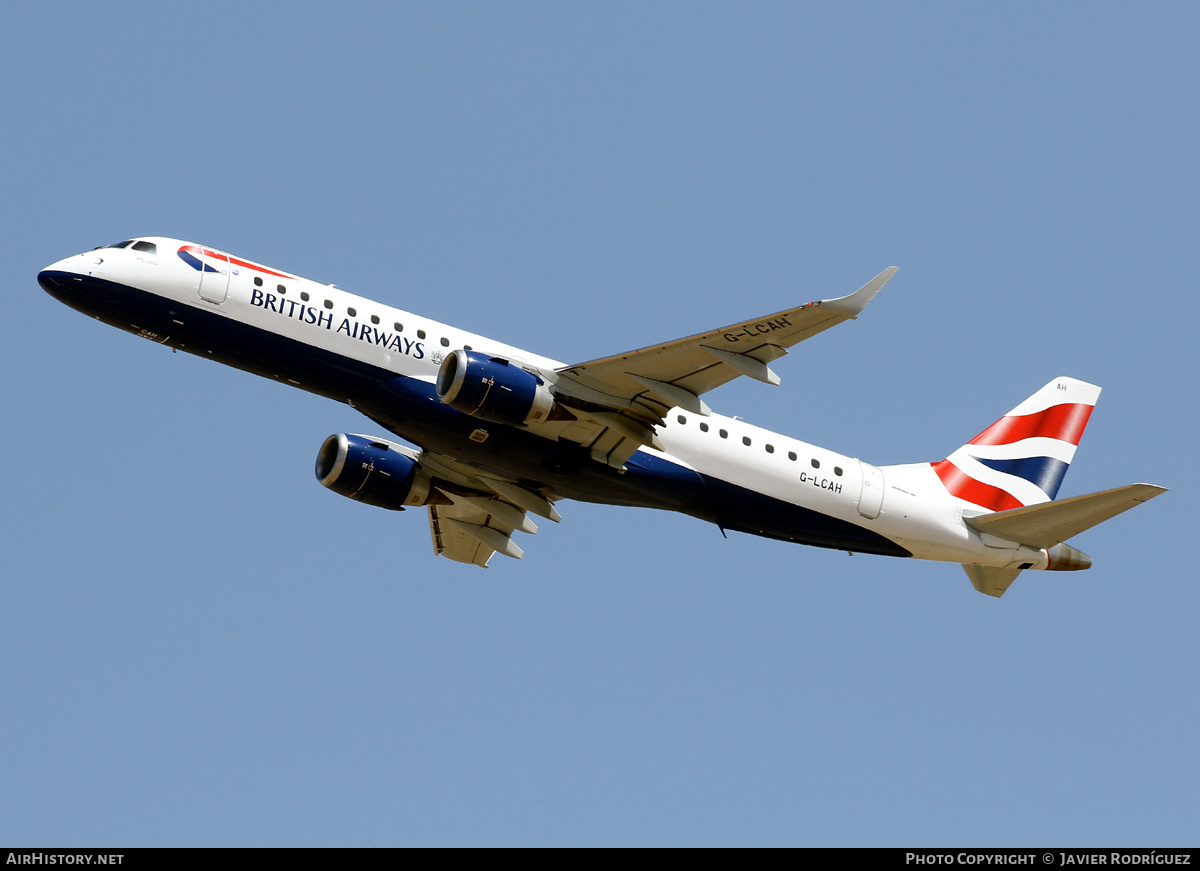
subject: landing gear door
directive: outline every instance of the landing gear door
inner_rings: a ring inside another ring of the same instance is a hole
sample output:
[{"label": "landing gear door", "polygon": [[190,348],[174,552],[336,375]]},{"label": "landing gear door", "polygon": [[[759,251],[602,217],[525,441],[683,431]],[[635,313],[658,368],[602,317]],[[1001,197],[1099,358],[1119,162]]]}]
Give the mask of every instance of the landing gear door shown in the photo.
[{"label": "landing gear door", "polygon": [[862,483],[862,488],[858,504],[858,510],[861,515],[870,519],[877,518],[881,511],[884,492],[884,477],[881,469],[866,463],[860,462]]},{"label": "landing gear door", "polygon": [[200,274],[200,283],[199,294],[202,299],[219,304],[224,302],[227,296],[230,277],[230,265],[228,255],[210,249],[204,248],[202,252],[204,256],[202,261],[205,265]]}]

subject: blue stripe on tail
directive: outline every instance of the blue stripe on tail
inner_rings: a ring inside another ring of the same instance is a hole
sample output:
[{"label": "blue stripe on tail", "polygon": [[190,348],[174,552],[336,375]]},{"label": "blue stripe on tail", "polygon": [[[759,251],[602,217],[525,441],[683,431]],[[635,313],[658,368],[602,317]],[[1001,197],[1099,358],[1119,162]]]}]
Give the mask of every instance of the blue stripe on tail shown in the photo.
[{"label": "blue stripe on tail", "polygon": [[1053,458],[1041,456],[1012,459],[989,459],[974,457],[980,463],[994,470],[1019,477],[1031,482],[1045,493],[1051,500],[1055,498],[1069,465],[1068,463]]}]

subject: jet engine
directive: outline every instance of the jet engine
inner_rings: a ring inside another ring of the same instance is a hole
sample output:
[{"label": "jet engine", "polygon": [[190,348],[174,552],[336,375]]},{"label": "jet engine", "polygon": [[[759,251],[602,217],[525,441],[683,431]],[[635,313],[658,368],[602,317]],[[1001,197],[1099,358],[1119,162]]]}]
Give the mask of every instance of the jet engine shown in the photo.
[{"label": "jet engine", "polygon": [[519,425],[542,422],[548,419],[554,406],[554,397],[542,378],[505,359],[465,350],[457,350],[446,357],[440,367],[436,381],[436,392],[440,401],[461,412],[490,421]]},{"label": "jet engine", "polygon": [[328,437],[320,448],[315,467],[316,477],[322,485],[348,498],[371,505],[392,510],[402,510],[406,506],[424,505],[429,496],[430,478],[420,469],[419,452],[396,444],[360,435],[340,433]]}]

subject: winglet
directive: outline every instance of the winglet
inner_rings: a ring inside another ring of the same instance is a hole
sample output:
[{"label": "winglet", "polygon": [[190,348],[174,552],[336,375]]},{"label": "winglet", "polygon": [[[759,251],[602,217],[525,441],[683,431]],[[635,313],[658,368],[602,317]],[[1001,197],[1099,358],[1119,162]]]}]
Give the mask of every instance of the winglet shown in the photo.
[{"label": "winglet", "polygon": [[894,275],[898,271],[898,267],[891,266],[886,269],[855,292],[844,297],[823,301],[820,305],[844,312],[853,318],[867,306],[878,292]]}]

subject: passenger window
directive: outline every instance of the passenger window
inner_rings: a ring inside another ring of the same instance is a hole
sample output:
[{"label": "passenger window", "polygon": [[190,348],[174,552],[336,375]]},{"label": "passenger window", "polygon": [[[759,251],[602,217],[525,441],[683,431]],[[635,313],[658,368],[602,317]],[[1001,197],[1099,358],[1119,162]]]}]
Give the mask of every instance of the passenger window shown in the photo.
[{"label": "passenger window", "polygon": [[449,345],[449,340],[444,337],[440,339],[440,344],[444,347],[448,347]]},{"label": "passenger window", "polygon": [[751,445],[751,439],[748,437],[743,437],[742,441],[744,445],[749,446]]},{"label": "passenger window", "polygon": [[310,297],[308,293],[302,291],[301,293],[301,297],[302,301],[309,301]]},{"label": "passenger window", "polygon": [[372,315],[370,319],[372,324],[378,325],[380,322],[380,318],[376,315]]},{"label": "passenger window", "polygon": [[834,466],[834,472],[835,476],[843,476],[843,468]]},{"label": "passenger window", "polygon": [[395,322],[397,323],[394,323],[394,328],[398,333],[403,331],[403,326],[399,322]]},{"label": "passenger window", "polygon": [[426,334],[424,330],[418,330],[417,333],[419,339],[424,339],[426,338]]},{"label": "passenger window", "polygon": [[797,454],[794,452],[789,451],[788,454],[788,459],[792,461],[796,461],[797,459]]},{"label": "passenger window", "polygon": [[277,287],[277,292],[282,295],[286,295],[286,287],[280,283]]},{"label": "passenger window", "polygon": [[727,438],[728,434],[726,430],[722,429],[718,431],[721,438]]},{"label": "passenger window", "polygon": [[156,255],[156,245],[153,243],[145,241],[137,241],[132,247],[133,250],[141,251],[150,254]]},{"label": "passenger window", "polygon": [[774,453],[774,449],[773,445],[767,444],[766,443],[765,448],[765,449],[767,453]]},{"label": "passenger window", "polygon": [[709,432],[709,426],[707,423],[701,422],[699,425],[700,430],[703,432]]},{"label": "passenger window", "polygon": [[332,310],[334,306],[332,301],[328,299],[324,301],[324,307],[329,310]]},{"label": "passenger window", "polygon": [[352,307],[348,307],[347,312],[350,317],[356,317],[356,309]]},{"label": "passenger window", "polygon": [[472,346],[468,344],[463,346],[464,350],[468,351],[472,350]]},{"label": "passenger window", "polygon": [[263,286],[263,279],[257,275],[253,280],[254,285],[259,287]]},{"label": "passenger window", "polygon": [[677,415],[677,420],[679,424],[686,424],[686,420],[685,416],[681,415]]},{"label": "passenger window", "polygon": [[820,462],[815,458],[810,461],[812,468],[816,469],[820,469]]}]

